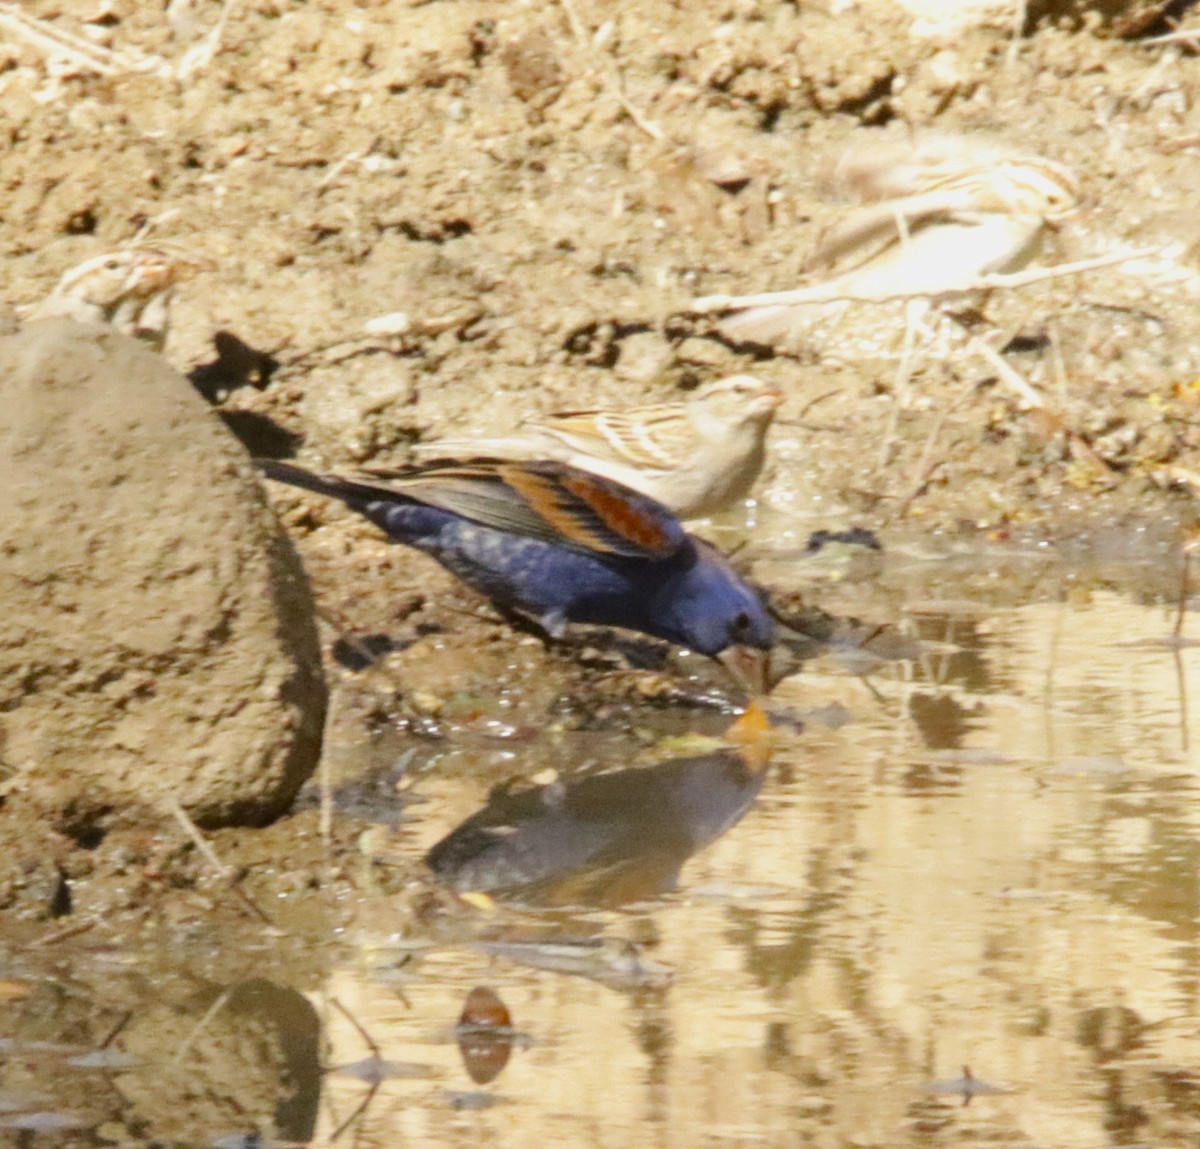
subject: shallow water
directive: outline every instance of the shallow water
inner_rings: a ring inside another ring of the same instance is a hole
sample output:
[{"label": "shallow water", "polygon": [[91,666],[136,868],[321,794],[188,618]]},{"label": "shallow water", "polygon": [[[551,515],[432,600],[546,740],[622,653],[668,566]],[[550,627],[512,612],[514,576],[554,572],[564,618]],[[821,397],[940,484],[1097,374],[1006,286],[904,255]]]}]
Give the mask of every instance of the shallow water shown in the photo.
[{"label": "shallow water", "polygon": [[[1039,553],[907,555],[900,548],[864,584],[831,572],[821,596],[893,624],[866,649],[912,657],[884,659],[836,647],[782,683],[770,702],[779,722],[773,758],[760,776],[731,750],[671,742],[638,758],[652,767],[652,789],[575,788],[584,747],[611,768],[633,751],[577,739],[547,791],[512,786],[503,824],[537,824],[526,850],[473,870],[459,885],[490,888],[536,877],[532,891],[439,910],[414,930],[410,907],[361,883],[357,925],[328,962],[288,986],[258,977],[252,952],[240,982],[222,985],[172,966],[171,955],[110,956],[114,978],[142,978],[145,1007],[106,1047],[136,1061],[95,1059],[94,1039],[71,1049],[35,1048],[35,1040],[70,1040],[53,1019],[77,975],[67,949],[46,960],[26,953],[11,971],[38,992],[8,1006],[10,1046],[0,1124],[42,1112],[78,1121],[67,1133],[39,1124],[38,1142],[140,1136],[171,1144],[246,1144],[245,1136],[360,1144],[704,1145],[989,1143],[1072,1147],[1200,1141],[1197,737],[1187,700],[1200,697],[1200,651],[1172,640],[1174,566],[1158,551],[1106,556],[1111,564],[1069,569]],[[417,858],[487,800],[489,785],[522,770],[521,748],[479,751],[462,770],[442,751],[420,764],[390,850],[400,860]],[[454,1027],[470,990],[490,986],[511,1012],[511,1028],[460,1036]],[[237,1075],[218,1069],[217,1047],[237,1047]],[[1151,603],[1126,588],[1156,585]]]}]

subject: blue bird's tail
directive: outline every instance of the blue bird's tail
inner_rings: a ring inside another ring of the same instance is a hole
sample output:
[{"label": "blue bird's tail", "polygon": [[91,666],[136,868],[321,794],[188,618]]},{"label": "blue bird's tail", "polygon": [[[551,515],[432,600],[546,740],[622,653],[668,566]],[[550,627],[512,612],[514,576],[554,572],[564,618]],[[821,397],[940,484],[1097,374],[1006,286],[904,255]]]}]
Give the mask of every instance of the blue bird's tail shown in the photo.
[{"label": "blue bird's tail", "polygon": [[317,473],[281,460],[260,458],[254,460],[254,465],[264,477],[341,500],[351,508],[365,513],[370,504],[386,500],[391,502],[406,501],[404,496],[368,482],[360,482],[340,476]]}]

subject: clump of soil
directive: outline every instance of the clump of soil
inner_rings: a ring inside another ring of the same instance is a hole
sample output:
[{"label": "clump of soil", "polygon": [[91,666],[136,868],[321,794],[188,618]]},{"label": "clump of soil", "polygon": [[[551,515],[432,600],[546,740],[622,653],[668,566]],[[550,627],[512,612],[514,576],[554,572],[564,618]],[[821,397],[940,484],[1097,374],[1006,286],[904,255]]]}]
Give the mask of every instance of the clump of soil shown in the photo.
[{"label": "clump of soil", "polygon": [[0,482],[10,497],[0,530],[4,593],[0,622],[0,698],[4,716],[7,820],[43,814],[81,843],[96,842],[113,819],[162,821],[176,802],[200,824],[263,823],[285,811],[318,760],[326,691],[309,596],[295,553],[267,508],[247,460],[186,381],[158,356],[111,329],[48,319],[0,340],[0,400],[5,412],[0,451]]}]

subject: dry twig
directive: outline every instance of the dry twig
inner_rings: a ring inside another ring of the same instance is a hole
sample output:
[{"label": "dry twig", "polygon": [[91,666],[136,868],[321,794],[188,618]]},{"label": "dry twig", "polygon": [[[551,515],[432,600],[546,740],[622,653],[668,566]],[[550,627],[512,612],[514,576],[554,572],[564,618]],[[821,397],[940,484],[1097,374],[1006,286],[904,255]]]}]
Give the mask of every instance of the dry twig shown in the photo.
[{"label": "dry twig", "polygon": [[[599,66],[604,76],[605,88],[631,119],[636,126],[657,142],[665,138],[663,131],[654,123],[646,118],[625,94],[623,76],[618,65],[614,61],[609,67]],[[558,0],[569,27],[580,48],[589,54],[593,54],[593,46],[589,41],[585,28],[574,8],[572,0]]]},{"label": "dry twig", "polygon": [[196,847],[199,852],[220,877],[231,882],[232,890],[249,910],[261,921],[268,925],[272,924],[271,920],[266,914],[234,880],[236,876],[236,870],[222,862],[211,845],[203,836],[191,818],[183,809],[178,800],[173,796],[167,800],[167,807]]},{"label": "dry twig", "polygon": [[1192,28],[1188,29],[1177,29],[1169,33],[1144,39],[1138,42],[1144,45],[1156,45],[1187,41],[1200,42],[1200,28]]},{"label": "dry twig", "polygon": [[148,57],[124,51],[109,49],[47,21],[28,15],[17,3],[5,2],[0,4],[0,29],[41,53],[48,60],[60,60],[81,72],[92,72],[108,77],[130,72],[155,70],[165,62],[159,57]]},{"label": "dry twig", "polygon": [[967,352],[979,355],[996,374],[997,378],[1030,408],[1043,408],[1047,405],[1040,392],[1004,360],[1002,356],[983,339],[976,337],[968,344]]}]

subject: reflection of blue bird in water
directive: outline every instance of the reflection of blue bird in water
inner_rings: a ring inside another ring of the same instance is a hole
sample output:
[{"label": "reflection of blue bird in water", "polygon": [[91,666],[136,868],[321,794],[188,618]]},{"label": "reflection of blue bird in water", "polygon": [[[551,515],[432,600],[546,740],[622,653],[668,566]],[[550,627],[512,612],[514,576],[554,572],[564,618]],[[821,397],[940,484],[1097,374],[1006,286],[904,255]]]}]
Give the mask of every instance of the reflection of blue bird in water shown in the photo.
[{"label": "reflection of blue bird in water", "polygon": [[714,753],[596,775],[568,785],[557,783],[515,793],[503,787],[492,793],[487,804],[429,850],[425,861],[441,881],[460,891],[502,891],[542,904],[581,904],[615,906],[673,889],[684,861],[728,831],[748,811],[762,787],[769,750],[760,749],[721,749]]},{"label": "reflection of blue bird in water", "polygon": [[617,483],[557,462],[508,462],[480,459],[441,463],[388,474],[322,475],[274,459],[257,462],[265,476],[339,499],[371,519],[393,539],[427,552],[454,574],[504,608],[515,608],[534,616],[552,636],[559,636],[568,622],[624,627],[673,642],[710,656],[725,656],[759,687],[765,675],[765,654],[775,640],[775,626],[759,595],[732,568],[721,552],[689,534],[662,505]]}]

